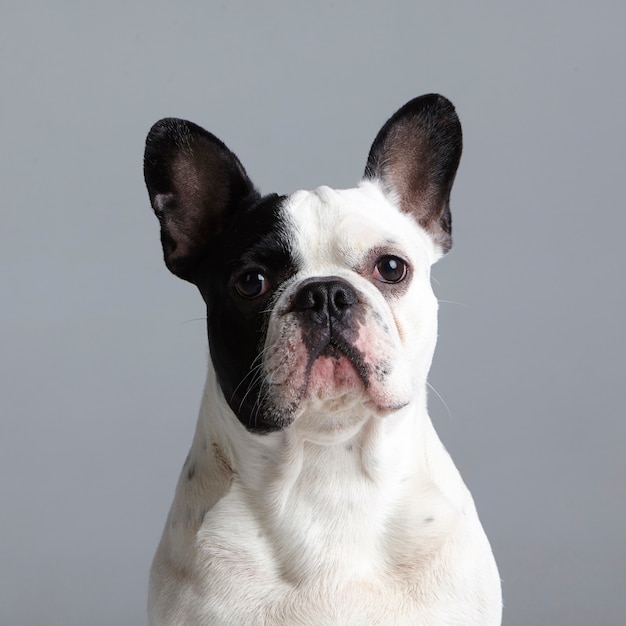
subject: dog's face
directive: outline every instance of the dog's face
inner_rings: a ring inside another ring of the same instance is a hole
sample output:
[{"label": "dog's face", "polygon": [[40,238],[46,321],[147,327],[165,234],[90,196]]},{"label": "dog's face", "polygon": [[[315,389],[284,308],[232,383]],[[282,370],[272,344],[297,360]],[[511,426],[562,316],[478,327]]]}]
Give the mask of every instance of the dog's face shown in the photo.
[{"label": "dog's face", "polygon": [[441,96],[424,96],[407,103],[383,126],[371,149],[362,183],[355,189],[335,190],[325,187],[288,196],[261,196],[254,188],[237,158],[217,138],[191,123],[173,119],[158,121],[147,138],[145,176],[153,207],[159,218],[166,263],[175,274],[197,285],[206,301],[211,359],[225,399],[238,419],[251,431],[266,432],[291,426],[319,440],[350,434],[372,415],[383,415],[409,404],[425,382],[436,339],[436,301],[429,284],[430,265],[451,246],[449,196],[461,153],[461,130],[453,106]]},{"label": "dog's face", "polygon": [[[297,193],[283,201],[280,207],[284,247],[289,250],[289,273],[281,275],[283,265],[271,270],[255,259],[253,269],[235,273],[235,290],[245,288],[259,294],[259,310],[268,312],[257,349],[259,387],[253,391],[252,418],[257,416],[261,397],[262,409],[276,425],[290,423],[314,437],[347,435],[373,413],[382,414],[409,404],[419,379],[424,378],[431,358],[436,334],[436,302],[430,288],[429,270],[435,253],[431,241],[410,217],[395,210],[375,184],[367,183],[356,189],[339,191],[326,188]],[[249,393],[248,385],[243,384],[242,394]]]}]

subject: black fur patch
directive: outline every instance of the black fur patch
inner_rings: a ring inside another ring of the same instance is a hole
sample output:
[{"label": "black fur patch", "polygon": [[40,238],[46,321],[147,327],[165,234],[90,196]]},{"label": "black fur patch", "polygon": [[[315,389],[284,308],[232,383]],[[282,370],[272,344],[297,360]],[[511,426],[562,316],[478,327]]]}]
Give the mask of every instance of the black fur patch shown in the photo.
[{"label": "black fur patch", "polygon": [[[295,273],[296,267],[281,209],[286,197],[271,195],[237,211],[233,219],[226,223],[222,232],[214,239],[198,273],[196,282],[207,305],[207,323],[210,352],[220,386],[229,405],[242,424],[254,432],[269,432],[284,427],[261,404],[263,382],[260,368],[271,299],[281,284]],[[254,299],[244,299],[237,291],[234,283],[241,272],[256,270],[267,277],[271,287],[268,293]]]}]

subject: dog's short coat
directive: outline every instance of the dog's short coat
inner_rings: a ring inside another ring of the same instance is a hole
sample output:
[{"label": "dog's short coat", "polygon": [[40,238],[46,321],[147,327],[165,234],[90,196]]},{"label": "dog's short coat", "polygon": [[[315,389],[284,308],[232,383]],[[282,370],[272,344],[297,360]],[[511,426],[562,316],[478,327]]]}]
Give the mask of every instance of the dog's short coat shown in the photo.
[{"label": "dog's short coat", "polygon": [[150,624],[192,625],[498,625],[502,614],[498,571],[469,492],[435,432],[426,410],[426,380],[437,337],[437,303],[430,286],[430,266],[451,247],[450,192],[461,155],[461,128],[452,104],[439,95],[426,95],[407,103],[382,127],[371,148],[363,179],[355,189],[337,190],[324,187],[287,196],[259,195],[236,156],[219,139],[190,122],[164,118],[151,129],[145,151],[145,177],[151,201],[160,222],[165,262],[173,273],[197,285],[205,301],[211,359],[196,432],[152,567],[149,600]]}]

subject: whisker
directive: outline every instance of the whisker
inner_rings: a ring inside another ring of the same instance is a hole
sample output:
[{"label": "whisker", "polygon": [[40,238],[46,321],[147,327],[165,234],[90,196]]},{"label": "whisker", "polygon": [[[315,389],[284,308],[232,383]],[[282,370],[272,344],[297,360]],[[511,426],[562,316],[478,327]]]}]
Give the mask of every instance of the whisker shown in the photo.
[{"label": "whisker", "polygon": [[452,415],[450,410],[447,404],[443,398],[439,393],[434,387],[432,384],[427,381],[426,383],[429,388],[433,391],[442,403],[446,410],[448,414],[448,418],[452,420]]},{"label": "whisker", "polygon": [[255,375],[262,366],[262,362],[260,362],[265,352],[263,351],[257,355],[251,364],[249,369],[246,375],[242,379],[237,386],[232,392],[231,401],[235,394],[239,389],[250,377]]},{"label": "whisker", "polygon": [[[255,371],[253,377],[251,378],[246,391],[242,398],[239,407],[240,411],[247,398],[253,390],[256,382],[262,380],[262,376],[259,374],[261,367],[260,365]],[[256,400],[258,402],[258,395]]]},{"label": "whisker", "polygon": [[471,306],[465,303],[447,300],[444,300],[438,299],[438,302],[441,303],[446,303],[458,305],[466,308],[470,308],[468,307]]},{"label": "whisker", "polygon": [[187,324],[193,322],[201,321],[205,321],[208,319],[205,315],[205,317],[194,318],[186,320],[181,321],[180,324]]}]

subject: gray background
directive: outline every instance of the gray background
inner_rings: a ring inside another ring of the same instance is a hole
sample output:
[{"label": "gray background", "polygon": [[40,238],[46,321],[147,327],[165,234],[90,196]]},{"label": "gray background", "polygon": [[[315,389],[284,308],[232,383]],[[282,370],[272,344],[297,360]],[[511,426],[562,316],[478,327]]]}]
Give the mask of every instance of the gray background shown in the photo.
[{"label": "gray background", "polygon": [[626,614],[626,428],[624,418],[624,235],[626,6],[621,0],[588,2],[180,2],[4,2],[0,20],[0,281],[2,297],[0,312],[0,622],[1,626],[143,624],[148,569],[193,432],[207,360],[202,303],[194,288],[169,275],[162,262],[157,228],[142,181],[143,140],[152,122],[168,114],[192,119],[219,135],[238,154],[261,190],[285,192],[325,184],[347,188],[359,179],[372,138],[389,115],[415,95],[438,90],[454,100],[464,125],[465,151],[453,197],[455,249],[433,270],[441,303],[440,343],[430,379],[450,410],[432,393],[431,410],[435,424],[472,490],[502,571],[506,624],[618,625]]}]

